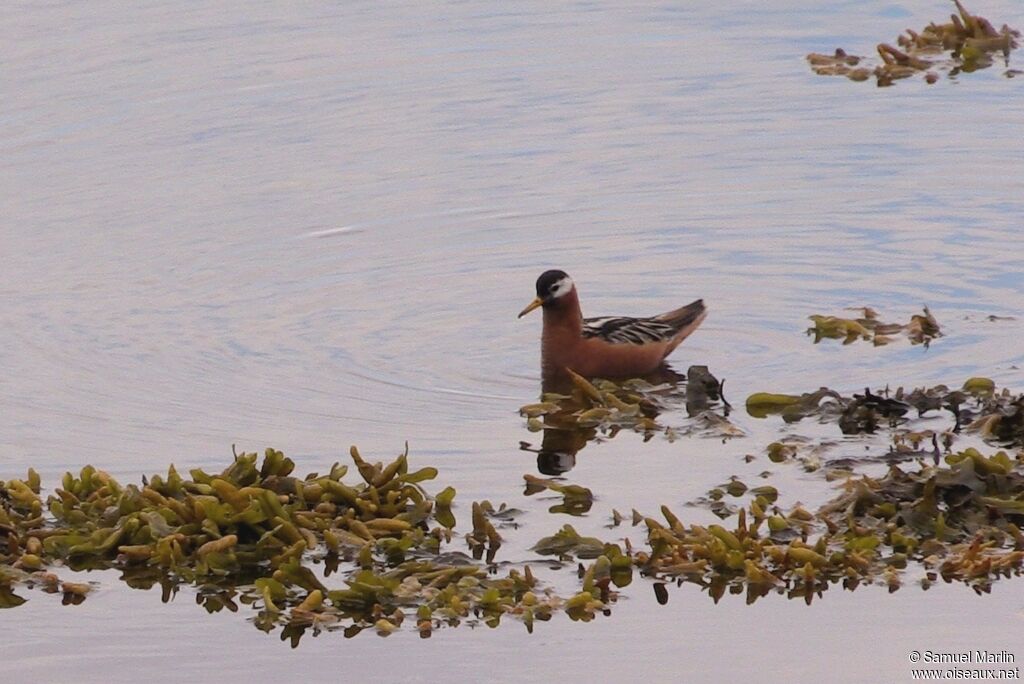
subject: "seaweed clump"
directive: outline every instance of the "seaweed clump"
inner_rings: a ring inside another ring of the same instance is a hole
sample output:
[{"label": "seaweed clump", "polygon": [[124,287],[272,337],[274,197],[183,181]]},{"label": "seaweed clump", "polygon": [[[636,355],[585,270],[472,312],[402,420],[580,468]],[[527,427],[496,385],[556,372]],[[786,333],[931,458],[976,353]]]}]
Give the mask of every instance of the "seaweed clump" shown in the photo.
[{"label": "seaweed clump", "polygon": [[941,329],[937,321],[926,306],[922,313],[913,315],[907,324],[885,323],[879,320],[877,312],[868,306],[858,309],[862,315],[857,318],[845,318],[833,316],[813,315],[809,317],[814,325],[807,330],[808,336],[813,336],[815,345],[823,339],[842,339],[844,346],[860,340],[871,342],[875,346],[882,346],[890,343],[895,339],[895,335],[902,333],[913,344],[922,344],[927,348],[934,339],[942,336]]},{"label": "seaweed clump", "polygon": [[748,414],[753,417],[762,418],[772,415],[779,415],[789,424],[815,415],[822,422],[837,422],[843,434],[873,433],[882,425],[895,426],[906,422],[905,415],[911,408],[906,402],[889,396],[872,393],[869,387],[861,394],[853,394],[850,398],[828,388],[821,388],[815,392],[793,395],[760,392],[749,396],[746,403]]},{"label": "seaweed clump", "polygon": [[[158,475],[124,487],[105,472],[86,465],[76,477],[69,473],[44,503],[37,474],[30,470],[26,478],[0,482],[0,607],[13,607],[26,600],[14,592],[18,585],[64,593],[66,603],[82,602],[90,585],[60,581],[55,574],[63,566],[76,570],[117,568],[131,587],[163,586],[163,601],[169,601],[181,584],[196,587],[199,601],[209,610],[237,609],[236,599],[255,608],[255,626],[267,631],[277,628],[295,644],[308,627],[315,631],[344,627],[347,637],[369,628],[386,636],[409,618],[424,637],[437,628],[467,620],[497,626],[502,616],[513,616],[531,629],[535,620],[545,620],[570,603],[541,586],[528,566],[499,574],[491,562],[502,538],[488,518],[494,507],[472,504],[473,531],[465,536],[477,559],[486,548],[488,565],[481,565],[465,554],[441,549],[453,540],[452,488],[432,498],[420,485],[438,476],[435,467],[410,470],[406,452],[387,465],[365,461],[353,446],[350,456],[362,482],[350,484],[343,481],[349,467],[335,463],[326,474],[293,475],[295,464],[281,452],[269,448],[260,464],[255,453],[238,455],[221,473],[211,474],[197,468],[184,477],[171,465],[165,477]],[[349,569],[343,588],[327,587],[327,579],[345,563]],[[592,615],[591,601],[573,603],[575,614]]]},{"label": "seaweed clump", "polygon": [[798,505],[785,513],[764,496],[757,496],[747,508],[740,509],[733,529],[720,525],[685,525],[666,507],[661,507],[665,523],[645,517],[650,549],[636,552],[633,560],[645,575],[702,585],[716,602],[727,592],[745,593],[748,603],[773,593],[810,602],[836,583],[851,591],[863,584],[882,584],[894,592],[902,586],[906,569],[914,562],[924,570],[919,583],[926,589],[938,580],[963,583],[980,593],[988,592],[996,579],[1024,574],[1024,464],[1001,451],[990,458],[970,449],[946,457],[947,468],[922,464],[917,471],[904,471],[894,465],[883,478],[850,477],[843,486],[843,493],[813,513]]},{"label": "seaweed clump", "polygon": [[[774,486],[751,487],[735,478],[708,493],[712,499],[751,497],[747,505],[722,509],[723,524],[685,525],[671,510],[662,506],[662,521],[633,512],[633,523],[647,526],[647,545],[641,549],[584,536],[569,524],[537,542],[532,551],[564,563],[579,561],[580,590],[566,598],[541,585],[528,565],[500,568],[493,559],[503,540],[497,526],[514,523],[515,510],[473,501],[471,530],[464,535],[472,556],[447,548],[454,538],[453,488],[431,497],[421,486],[438,475],[433,467],[410,471],[406,453],[387,465],[365,461],[354,448],[350,455],[363,482],[346,484],[347,467],[335,463],[326,474],[292,475],[294,464],[279,451],[268,450],[261,465],[255,454],[243,454],[216,476],[195,468],[186,479],[175,470],[123,487],[108,474],[86,465],[77,477],[69,474],[44,503],[37,473],[0,483],[0,607],[20,606],[22,586],[62,594],[64,604],[82,603],[92,589],[90,584],[59,580],[61,569],[117,568],[128,586],[146,589],[159,584],[166,602],[183,586],[194,587],[198,603],[211,613],[251,605],[255,625],[297,645],[303,633],[342,629],[348,638],[366,630],[385,636],[411,623],[423,638],[442,627],[465,623],[498,626],[503,618],[519,619],[528,629],[560,612],[582,622],[607,613],[636,570],[654,579],[659,602],[667,600],[667,580],[699,585],[717,602],[725,593],[746,594],[748,603],[771,594],[811,601],[833,586],[883,585],[894,592],[907,583],[911,568],[920,568],[916,581],[925,589],[938,581],[962,583],[983,594],[996,580],[1024,574],[1024,456],[999,452],[988,458],[973,448],[946,455],[944,464],[919,462],[916,469],[891,466],[883,477],[848,476],[839,495],[813,512],[800,505],[783,509]],[[594,500],[590,489],[529,476],[525,480],[531,492],[547,490],[562,495],[565,504]],[[345,586],[331,586],[331,575],[341,572]],[[974,378],[970,386],[982,392],[989,385]],[[613,510],[613,526],[624,518]]]},{"label": "seaweed clump", "polygon": [[[585,442],[600,434],[611,438],[624,429],[642,433],[646,442],[659,432],[671,440],[678,436],[681,429],[665,426],[656,419],[675,403],[684,402],[689,415],[695,419],[694,424],[684,429],[719,436],[738,436],[743,433],[727,420],[730,407],[722,392],[723,383],[713,376],[705,366],[691,366],[688,370],[684,391],[671,383],[653,384],[637,377],[620,383],[605,379],[589,380],[567,368],[567,374],[571,382],[566,393],[544,392],[541,402],[523,405],[518,412],[527,419],[527,428],[532,431],[553,430],[585,431]],[[723,416],[714,411],[721,408]]]},{"label": "seaweed clump", "polygon": [[583,515],[591,509],[594,499],[592,491],[588,488],[572,484],[564,484],[553,479],[538,478],[532,475],[527,474],[523,476],[526,483],[524,493],[527,497],[544,491],[550,491],[562,496],[562,503],[549,508],[550,513],[564,513],[577,516]]},{"label": "seaweed clump", "polygon": [[[898,80],[923,74],[924,80],[931,85],[939,80],[939,72],[946,71],[950,77],[990,67],[995,63],[996,55],[1001,55],[1004,63],[1008,67],[1010,54],[1017,47],[1020,32],[1004,24],[998,31],[986,17],[969,13],[959,0],[953,0],[958,12],[950,14],[950,21],[942,24],[931,23],[919,31],[908,29],[896,39],[898,48],[883,42],[876,47],[881,62],[871,65],[866,58],[847,54],[843,49],[837,49],[833,55],[813,53],[806,56],[812,70],[819,75],[844,76],[853,81],[866,81],[874,77],[879,87],[890,86]],[[1007,68],[1005,75],[1010,78],[1021,72]]]},{"label": "seaweed clump", "polygon": [[817,417],[820,422],[837,422],[843,434],[873,433],[881,427],[894,427],[906,425],[914,420],[934,411],[948,412],[953,422],[946,430],[935,432],[948,441],[962,431],[978,434],[986,440],[1006,446],[1024,446],[1024,395],[1015,395],[1005,388],[998,390],[990,378],[972,377],[956,390],[944,385],[908,390],[901,387],[892,392],[888,388],[873,392],[870,388],[848,397],[828,388],[797,395],[762,392],[751,394],[746,401],[747,413],[756,419],[778,414],[786,423],[794,423],[810,417]]}]

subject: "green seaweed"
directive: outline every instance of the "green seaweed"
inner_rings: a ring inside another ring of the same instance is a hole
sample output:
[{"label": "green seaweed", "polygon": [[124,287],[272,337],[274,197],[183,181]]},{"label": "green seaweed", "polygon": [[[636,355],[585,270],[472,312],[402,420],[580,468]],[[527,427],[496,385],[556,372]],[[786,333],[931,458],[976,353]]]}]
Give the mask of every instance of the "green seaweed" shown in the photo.
[{"label": "green seaweed", "polygon": [[810,602],[835,583],[851,590],[862,584],[881,584],[896,592],[905,580],[901,577],[913,560],[925,571],[919,582],[926,588],[938,580],[963,583],[980,593],[988,592],[997,578],[1024,575],[1024,461],[1000,452],[988,458],[973,448],[946,456],[946,466],[920,464],[917,470],[905,471],[894,465],[883,478],[848,477],[841,494],[813,514],[798,506],[787,512],[767,505],[773,500],[761,495],[739,512],[735,527],[684,525],[665,507],[661,508],[667,524],[646,517],[649,550],[635,552],[634,561],[647,576],[672,578],[702,586],[716,602],[727,592],[746,593],[748,603],[773,593]]},{"label": "green seaweed", "polygon": [[[638,378],[619,382],[602,379],[587,379],[568,369],[569,384],[564,393],[544,392],[540,401],[522,406],[519,411],[531,432],[544,432],[540,454],[558,452],[575,454],[589,442],[613,437],[624,430],[641,433],[645,442],[659,433],[671,441],[681,434],[695,433],[715,437],[742,436],[742,431],[727,420],[729,405],[722,393],[722,383],[709,372],[706,366],[691,366],[685,377],[666,371],[665,381],[654,384]],[[687,425],[673,427],[657,422],[660,415],[681,402],[692,419]]]},{"label": "green seaweed", "polygon": [[[747,413],[756,419],[778,414],[786,423],[794,423],[813,416],[821,422],[836,422],[843,434],[873,433],[882,427],[901,428],[914,421],[913,410],[919,419],[932,411],[949,412],[951,423],[946,429],[921,432],[909,431],[909,435],[935,437],[935,450],[940,436],[947,448],[956,434],[963,432],[977,434],[987,441],[1005,446],[1024,446],[1024,395],[1015,395],[1005,388],[999,390],[990,378],[974,377],[966,380],[961,389],[951,389],[944,385],[906,390],[902,386],[891,392],[889,388],[873,391],[866,387],[864,393],[846,396],[827,388],[799,395],[760,392],[750,395],[746,402]],[[769,458],[785,460],[781,445],[769,448]]]},{"label": "green seaweed", "polygon": [[568,484],[563,484],[552,479],[547,479],[525,474],[524,479],[526,483],[524,494],[528,496],[545,491],[551,491],[562,495],[562,503],[554,505],[547,510],[552,513],[563,513],[578,516],[583,515],[591,509],[594,501],[594,496],[590,489],[578,485]]},{"label": "green seaweed", "polygon": [[[255,453],[237,455],[223,471],[213,474],[194,468],[186,479],[172,465],[167,472],[126,486],[91,465],[66,476],[44,503],[37,473],[0,483],[0,608],[12,608],[26,602],[15,587],[37,587],[62,595],[64,604],[79,604],[87,598],[92,585],[59,580],[49,569],[64,565],[77,570],[116,568],[130,587],[144,589],[160,584],[164,601],[170,601],[181,586],[194,586],[199,603],[209,612],[238,609],[239,602],[255,609],[254,625],[263,630],[277,629],[296,646],[304,632],[343,629],[348,637],[370,628],[384,636],[399,628],[405,618],[415,616],[416,629],[425,637],[436,629],[467,621],[497,626],[503,616],[512,616],[532,631],[534,620],[545,620],[571,605],[573,619],[589,616],[612,599],[564,600],[538,582],[528,566],[496,575],[470,557],[443,548],[452,542],[454,488],[448,487],[432,498],[421,486],[438,475],[434,467],[409,471],[407,451],[388,464],[367,461],[354,446],[349,453],[362,483],[345,483],[346,467],[335,463],[328,473],[294,477],[295,463],[281,452],[268,448],[261,463]],[[492,521],[511,521],[518,511],[484,502],[472,503],[473,529],[465,537],[474,556],[492,566],[502,538]],[[331,587],[325,580],[339,570],[343,561],[351,564],[342,588]],[[324,575],[312,571],[310,563],[323,563]]]},{"label": "green seaweed", "polygon": [[[351,448],[352,469],[336,463],[324,474],[296,475],[296,464],[279,451],[238,455],[219,472],[191,469],[185,477],[174,468],[127,486],[88,464],[47,494],[36,471],[0,483],[0,608],[14,608],[44,592],[71,606],[90,599],[95,583],[61,580],[66,570],[116,569],[127,586],[140,589],[158,588],[165,603],[187,587],[208,614],[247,608],[253,624],[297,646],[303,635],[339,631],[348,638],[364,632],[384,636],[407,628],[427,638],[436,630],[461,625],[520,623],[527,629],[560,613],[578,622],[609,613],[621,589],[635,583],[634,573],[650,579],[660,603],[668,601],[668,581],[700,587],[716,602],[726,594],[745,594],[749,602],[771,595],[811,601],[832,587],[882,586],[893,592],[913,581],[925,588],[938,581],[961,583],[983,594],[998,580],[1024,573],[1024,455],[1001,451],[988,456],[973,448],[952,450],[956,431],[907,429],[915,413],[948,412],[955,429],[973,430],[989,440],[1021,443],[1022,399],[984,378],[970,378],[959,390],[941,386],[844,396],[826,389],[802,395],[751,395],[747,411],[799,419],[812,416],[860,431],[887,424],[894,426],[890,453],[873,455],[863,462],[889,464],[883,476],[856,475],[839,467],[842,459],[828,460],[830,480],[842,479],[837,496],[816,510],[790,504],[776,487],[734,477],[707,493],[706,500],[721,520],[709,525],[688,524],[664,505],[659,519],[632,511],[631,523],[647,531],[643,545],[584,536],[568,524],[531,547],[549,568],[578,566],[579,587],[563,596],[543,584],[522,559],[498,560],[506,531],[518,528],[520,510],[474,500],[461,530],[452,512],[457,491],[450,486],[433,495],[423,486],[439,476],[435,467],[410,470],[408,448],[390,463],[375,462]],[[549,493],[562,501],[548,511],[583,515],[599,501],[590,488],[525,474],[526,495]],[[817,451],[828,446],[790,437],[769,445],[765,451],[772,463],[798,462],[811,471],[821,466]],[[612,510],[612,528],[630,519]]]},{"label": "green seaweed", "polygon": [[907,324],[884,323],[878,320],[878,315],[870,306],[858,309],[863,315],[855,319],[832,316],[818,315],[808,316],[814,324],[806,333],[814,338],[815,345],[825,339],[841,339],[846,346],[860,340],[869,341],[875,346],[883,346],[892,342],[896,334],[903,333],[912,344],[922,344],[927,348],[935,338],[942,336],[941,328],[927,306],[923,308],[923,313],[913,315]]}]

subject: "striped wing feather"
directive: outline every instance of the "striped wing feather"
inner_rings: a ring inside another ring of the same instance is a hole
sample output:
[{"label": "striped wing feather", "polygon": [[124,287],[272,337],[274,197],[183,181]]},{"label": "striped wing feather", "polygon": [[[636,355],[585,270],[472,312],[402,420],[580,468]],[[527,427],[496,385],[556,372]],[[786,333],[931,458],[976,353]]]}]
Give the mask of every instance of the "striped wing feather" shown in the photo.
[{"label": "striped wing feather", "polygon": [[663,341],[672,338],[678,330],[678,326],[651,318],[611,317],[583,319],[583,338],[599,338],[612,343],[623,343],[642,344]]}]

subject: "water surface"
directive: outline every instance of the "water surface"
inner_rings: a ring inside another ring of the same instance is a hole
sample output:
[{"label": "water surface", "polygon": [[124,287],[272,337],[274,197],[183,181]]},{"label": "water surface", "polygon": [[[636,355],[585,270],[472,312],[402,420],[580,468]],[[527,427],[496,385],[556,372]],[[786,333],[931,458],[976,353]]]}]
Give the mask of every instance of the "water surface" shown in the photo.
[{"label": "water surface", "polygon": [[[48,483],[88,461],[127,481],[178,464],[216,467],[239,449],[283,448],[304,471],[323,469],[354,444],[383,459],[410,443],[414,463],[437,465],[462,502],[487,498],[528,510],[507,559],[528,559],[527,546],[567,521],[522,494],[521,475],[537,469],[517,407],[535,398],[539,384],[539,316],[516,320],[541,270],[557,266],[575,276],[586,314],[655,314],[702,296],[712,310],[707,321],[672,357],[677,367],[704,363],[723,378],[734,405],[753,391],[857,390],[867,385],[957,383],[975,374],[1024,390],[1021,304],[1024,197],[1021,84],[998,67],[928,86],[917,80],[886,89],[813,75],[802,55],[842,47],[859,54],[950,11],[939,1],[622,6],[605,2],[295,3],[195,7],[155,0],[130,7],[115,2],[8,2],[0,22],[0,242],[0,327],[0,471],[10,477],[33,465]],[[0,615],[6,634],[0,653],[10,676],[112,681],[132,676],[115,666],[128,652],[153,680],[201,677],[228,657],[239,678],[347,673],[420,679],[577,680],[601,672],[656,681],[909,680],[908,650],[951,647],[1021,650],[1022,582],[1003,582],[984,598],[962,587],[832,592],[811,606],[771,597],[749,607],[733,596],[716,605],[692,587],[677,589],[663,608],[643,581],[634,583],[607,617],[585,626],[558,619],[529,636],[520,625],[443,631],[424,642],[411,632],[384,639],[325,634],[293,651],[232,615],[206,616],[186,595],[163,607],[154,593],[128,591],[109,572],[101,591],[73,609],[34,592],[26,606]],[[765,462],[743,463],[777,435],[778,423],[737,416],[748,439],[662,441],[623,435],[581,451],[570,479],[593,489],[599,501],[578,528],[608,538],[642,540],[641,530],[605,530],[610,510],[680,508],[730,476],[755,477]],[[891,320],[903,320],[928,304],[947,334],[930,347],[812,344],[803,334],[807,315],[871,304]],[[822,478],[789,469],[773,480],[791,501],[820,502],[830,494]],[[1020,4],[1006,0],[971,4],[998,25],[1024,26]],[[863,438],[840,448],[863,454]]]}]

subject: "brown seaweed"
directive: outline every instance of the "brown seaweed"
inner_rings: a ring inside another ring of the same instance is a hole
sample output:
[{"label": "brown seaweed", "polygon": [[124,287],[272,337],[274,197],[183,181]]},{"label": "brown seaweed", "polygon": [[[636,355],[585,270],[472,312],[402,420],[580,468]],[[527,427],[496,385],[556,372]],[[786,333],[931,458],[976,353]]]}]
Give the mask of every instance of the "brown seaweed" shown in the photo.
[{"label": "brown seaweed", "polygon": [[878,319],[878,315],[870,306],[857,309],[863,314],[857,318],[846,318],[834,316],[812,315],[808,318],[815,324],[806,331],[809,336],[813,336],[815,345],[825,339],[841,339],[846,346],[860,340],[871,342],[875,346],[882,346],[891,343],[896,335],[901,333],[913,344],[922,344],[927,348],[935,338],[942,336],[941,328],[926,305],[922,313],[913,315],[907,324],[885,323]]},{"label": "brown seaweed", "polygon": [[1007,68],[1006,75],[1011,78],[1017,70],[1008,69],[1011,52],[1018,47],[1020,32],[1004,24],[998,31],[987,18],[969,13],[959,0],[953,0],[957,12],[951,15],[949,22],[939,24],[932,22],[919,31],[908,29],[896,39],[897,47],[887,43],[877,44],[878,62],[851,55],[839,48],[832,55],[812,53],[806,57],[812,70],[819,75],[844,76],[853,81],[865,81],[873,77],[879,87],[890,86],[898,80],[921,75],[926,83],[933,84],[939,80],[939,73],[944,72],[952,78],[960,74],[991,67],[999,55]]}]

